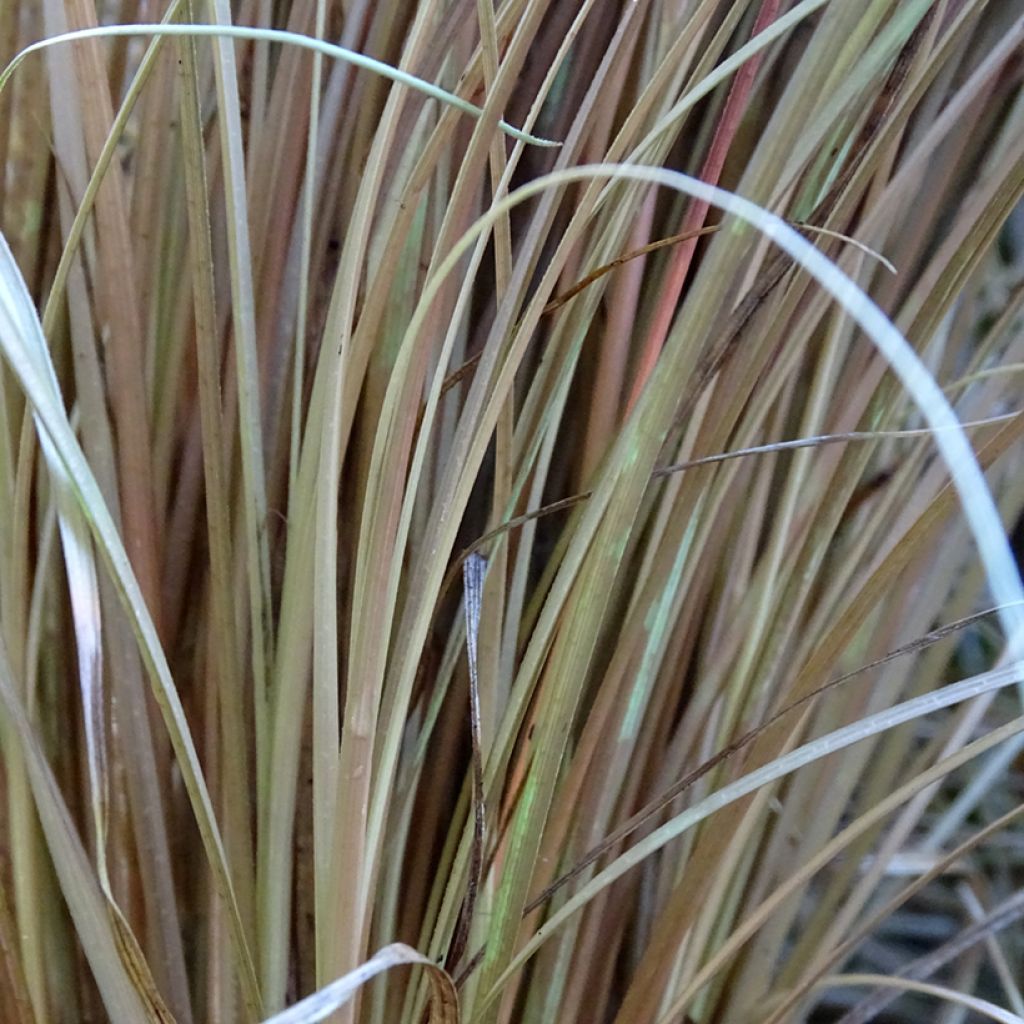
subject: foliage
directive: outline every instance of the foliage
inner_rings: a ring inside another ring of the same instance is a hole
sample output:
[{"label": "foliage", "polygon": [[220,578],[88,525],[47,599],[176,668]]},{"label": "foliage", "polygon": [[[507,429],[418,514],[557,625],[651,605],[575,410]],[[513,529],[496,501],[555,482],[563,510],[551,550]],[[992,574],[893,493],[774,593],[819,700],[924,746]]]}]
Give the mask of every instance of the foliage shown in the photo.
[{"label": "foliage", "polygon": [[1024,17],[999,0],[506,0],[42,2],[0,5],[0,350],[0,1018],[21,1024],[55,1021],[640,1022],[1022,1019],[1021,783],[1024,595],[1009,535],[1022,512]]}]

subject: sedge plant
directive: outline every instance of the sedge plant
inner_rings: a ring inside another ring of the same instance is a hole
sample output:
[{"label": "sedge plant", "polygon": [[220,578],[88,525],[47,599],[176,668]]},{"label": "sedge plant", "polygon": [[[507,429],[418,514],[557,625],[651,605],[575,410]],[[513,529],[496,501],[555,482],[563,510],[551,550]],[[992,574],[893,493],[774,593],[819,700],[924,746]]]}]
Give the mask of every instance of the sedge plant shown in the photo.
[{"label": "sedge plant", "polygon": [[10,1],[0,5],[0,1012],[3,1022],[625,1024],[1023,1020],[1024,670],[1024,447],[1024,15],[998,0],[353,0]]}]

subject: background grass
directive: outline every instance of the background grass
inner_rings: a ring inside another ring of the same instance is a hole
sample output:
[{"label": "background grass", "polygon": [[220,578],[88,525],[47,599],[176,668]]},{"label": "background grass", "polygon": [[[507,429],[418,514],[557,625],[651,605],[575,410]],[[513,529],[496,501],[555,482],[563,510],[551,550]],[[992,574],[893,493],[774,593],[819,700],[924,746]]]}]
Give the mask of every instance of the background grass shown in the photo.
[{"label": "background grass", "polygon": [[[594,1022],[681,1023],[1023,1020],[1021,673],[1009,636],[1024,619],[1013,547],[1021,546],[1024,256],[1024,15],[1003,0],[516,0],[238,1],[0,3],[0,60],[23,56],[0,86],[0,699],[0,1019],[18,1023],[98,1021]],[[928,375],[888,362],[902,335]],[[107,28],[24,53],[38,39],[98,26]],[[943,421],[948,402],[971,444]]]}]

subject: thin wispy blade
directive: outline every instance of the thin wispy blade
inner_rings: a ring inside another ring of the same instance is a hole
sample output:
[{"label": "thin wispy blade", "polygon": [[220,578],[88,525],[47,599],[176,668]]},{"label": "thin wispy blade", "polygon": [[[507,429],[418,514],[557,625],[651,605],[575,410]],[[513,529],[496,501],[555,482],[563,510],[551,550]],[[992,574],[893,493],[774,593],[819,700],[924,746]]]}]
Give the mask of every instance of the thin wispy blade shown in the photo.
[{"label": "thin wispy blade", "polygon": [[[692,469],[745,457],[844,443],[912,438],[935,435],[938,431],[956,429],[944,426],[896,430],[856,431],[832,434],[825,434],[768,443],[700,457],[655,468],[651,474],[651,480],[658,480]],[[483,534],[457,557],[442,587],[442,592],[446,592],[456,577],[459,565],[474,551],[510,530],[516,529],[536,520],[568,509],[589,499],[594,492],[586,490],[549,503],[509,519]],[[959,428],[966,430],[1010,421],[1020,414],[1020,410],[990,417],[962,422]]]},{"label": "thin wispy blade", "polygon": [[483,556],[473,552],[463,563],[464,607],[469,674],[472,792],[474,819],[474,831],[468,888],[449,955],[449,965],[454,968],[461,958],[467,944],[482,871],[486,823],[481,735],[481,714],[479,688],[478,643],[482,604],[483,588],[488,562]]},{"label": "thin wispy blade", "polygon": [[[21,61],[32,53],[53,45],[94,38],[145,36],[149,37],[172,36],[207,37],[280,43],[303,48],[375,73],[398,84],[407,86],[475,118],[482,117],[482,109],[458,96],[389,64],[325,41],[289,31],[224,24],[150,24],[138,23],[90,27],[58,34],[35,42],[23,48],[0,72],[0,92],[4,88]],[[511,138],[527,144],[550,148],[561,146],[560,142],[537,137],[499,119],[497,128]]]}]

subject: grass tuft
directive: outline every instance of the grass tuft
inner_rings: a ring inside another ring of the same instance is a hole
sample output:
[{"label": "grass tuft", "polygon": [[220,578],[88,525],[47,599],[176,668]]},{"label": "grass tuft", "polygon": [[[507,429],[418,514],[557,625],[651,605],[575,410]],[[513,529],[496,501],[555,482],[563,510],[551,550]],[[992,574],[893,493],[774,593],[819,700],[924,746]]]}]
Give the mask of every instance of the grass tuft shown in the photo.
[{"label": "grass tuft", "polygon": [[1024,16],[986,0],[642,0],[121,3],[0,4],[0,1020],[23,1024],[53,1021],[686,1024],[1024,1020],[1022,883],[1024,367]]}]

